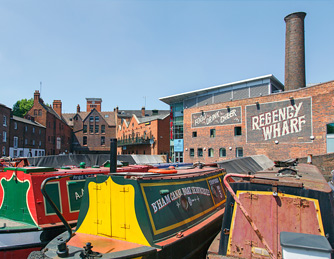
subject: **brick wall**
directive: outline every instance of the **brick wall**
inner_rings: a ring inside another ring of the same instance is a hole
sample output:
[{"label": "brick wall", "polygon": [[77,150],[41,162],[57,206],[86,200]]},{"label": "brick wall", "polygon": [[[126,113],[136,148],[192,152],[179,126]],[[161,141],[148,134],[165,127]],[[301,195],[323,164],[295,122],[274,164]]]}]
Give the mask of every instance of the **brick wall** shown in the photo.
[{"label": "brick wall", "polygon": [[[236,147],[243,147],[243,156],[263,154],[274,160],[282,160],[291,158],[304,157],[309,154],[318,155],[326,153],[326,124],[334,122],[334,115],[333,111],[334,101],[334,81],[333,81],[309,87],[275,94],[267,96],[240,100],[188,109],[184,109],[184,154],[185,162],[191,162],[202,161],[211,162],[236,158]],[[305,108],[305,113],[310,115],[310,120],[303,124],[309,127],[307,135],[302,135],[303,131],[290,134],[291,141],[287,136],[256,141],[251,142],[247,139],[246,128],[246,119],[250,120],[251,114],[246,115],[246,107],[254,106],[258,102],[260,112],[263,106],[271,105],[275,110],[275,105],[281,102],[291,102],[291,107],[294,102],[298,103],[300,98],[305,104],[310,99],[310,106]],[[205,126],[196,128],[192,127],[192,114],[196,113],[213,111],[220,109],[227,109],[227,107],[241,107],[241,122],[222,126]],[[236,126],[240,126],[242,131],[241,136],[235,136],[234,132]],[[219,157],[219,148],[226,148],[226,157]],[[203,148],[204,157],[198,157],[196,152],[198,148]],[[216,129],[216,137],[210,138],[210,129]],[[213,157],[208,157],[208,148],[214,149]],[[189,153],[192,147],[195,151],[195,156],[191,158]],[[197,131],[197,137],[192,137],[192,131]],[[311,135],[314,135],[314,140],[310,139]],[[274,144],[277,139],[278,144]],[[305,102],[302,98],[306,98]]]}]

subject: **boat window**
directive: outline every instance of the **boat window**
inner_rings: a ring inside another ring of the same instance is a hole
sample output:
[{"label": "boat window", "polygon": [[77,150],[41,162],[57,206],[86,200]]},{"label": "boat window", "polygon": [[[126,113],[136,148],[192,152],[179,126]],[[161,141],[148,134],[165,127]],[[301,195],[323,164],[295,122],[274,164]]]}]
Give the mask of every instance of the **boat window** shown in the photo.
[{"label": "boat window", "polygon": [[[60,195],[60,191],[59,182],[49,182],[51,183],[47,183],[45,187],[45,191],[49,194],[51,199],[62,214],[61,198]],[[52,215],[56,214],[53,209],[45,199],[44,197],[45,210],[45,214],[48,215]]]}]

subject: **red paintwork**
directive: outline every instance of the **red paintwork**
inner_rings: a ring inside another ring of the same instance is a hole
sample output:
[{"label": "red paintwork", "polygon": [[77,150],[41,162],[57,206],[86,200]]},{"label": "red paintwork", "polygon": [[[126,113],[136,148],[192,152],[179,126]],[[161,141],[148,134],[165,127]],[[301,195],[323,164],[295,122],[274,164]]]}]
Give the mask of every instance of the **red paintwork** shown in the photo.
[{"label": "red paintwork", "polygon": [[[47,178],[56,176],[71,175],[87,175],[106,174],[110,173],[110,168],[104,167],[99,168],[77,168],[69,170],[67,169],[60,169],[50,172],[34,172],[26,173],[23,171],[19,171],[14,168],[12,169],[8,168],[6,172],[1,172],[0,180],[4,178],[8,181],[15,174],[18,181],[30,181],[30,186],[27,195],[28,208],[36,224],[44,227],[48,224],[62,224],[57,215],[45,215],[45,208],[44,199],[41,190],[41,183]],[[70,208],[67,193],[67,182],[69,179],[68,177],[54,180],[60,183],[60,192],[62,195],[61,199],[62,205],[62,213],[67,221],[74,222],[78,219],[79,212],[70,212]],[[127,167],[117,168],[117,172],[128,172],[147,171],[150,166],[125,166]],[[0,184],[0,208],[4,198],[4,192],[2,187]],[[32,169],[35,167],[29,167],[26,169]]]},{"label": "red paintwork", "polygon": [[31,252],[36,251],[38,251],[42,249],[42,247],[32,247],[34,248],[29,248],[13,250],[4,251],[0,251],[0,258],[3,259],[20,259],[27,258]]}]

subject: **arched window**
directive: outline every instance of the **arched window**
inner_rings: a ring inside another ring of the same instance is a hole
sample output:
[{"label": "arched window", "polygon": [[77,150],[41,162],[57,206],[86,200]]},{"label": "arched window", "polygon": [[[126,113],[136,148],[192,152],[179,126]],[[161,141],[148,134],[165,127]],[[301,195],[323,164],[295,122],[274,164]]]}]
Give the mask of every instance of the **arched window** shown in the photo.
[{"label": "arched window", "polygon": [[220,148],[219,151],[219,157],[226,157],[226,149],[224,148]]},{"label": "arched window", "polygon": [[208,151],[208,157],[213,157],[214,155],[214,149],[213,148],[209,148]]}]

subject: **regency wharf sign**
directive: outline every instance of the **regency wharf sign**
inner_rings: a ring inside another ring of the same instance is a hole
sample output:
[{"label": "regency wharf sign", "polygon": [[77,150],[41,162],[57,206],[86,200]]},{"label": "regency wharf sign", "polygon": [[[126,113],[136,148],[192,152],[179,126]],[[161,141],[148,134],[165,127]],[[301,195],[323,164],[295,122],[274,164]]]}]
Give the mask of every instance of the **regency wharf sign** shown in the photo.
[{"label": "regency wharf sign", "polygon": [[295,99],[269,103],[263,103],[246,106],[247,136],[247,143],[258,143],[276,140],[283,142],[291,142],[295,143],[302,142],[310,142],[310,137],[312,134],[312,117],[311,113],[312,109],[312,98],[303,98],[299,99]]},{"label": "regency wharf sign", "polygon": [[200,127],[213,126],[220,126],[225,125],[236,124],[241,123],[241,107],[230,107],[232,108],[227,108],[216,110],[208,111],[197,113],[193,113],[192,116],[192,128]]}]

